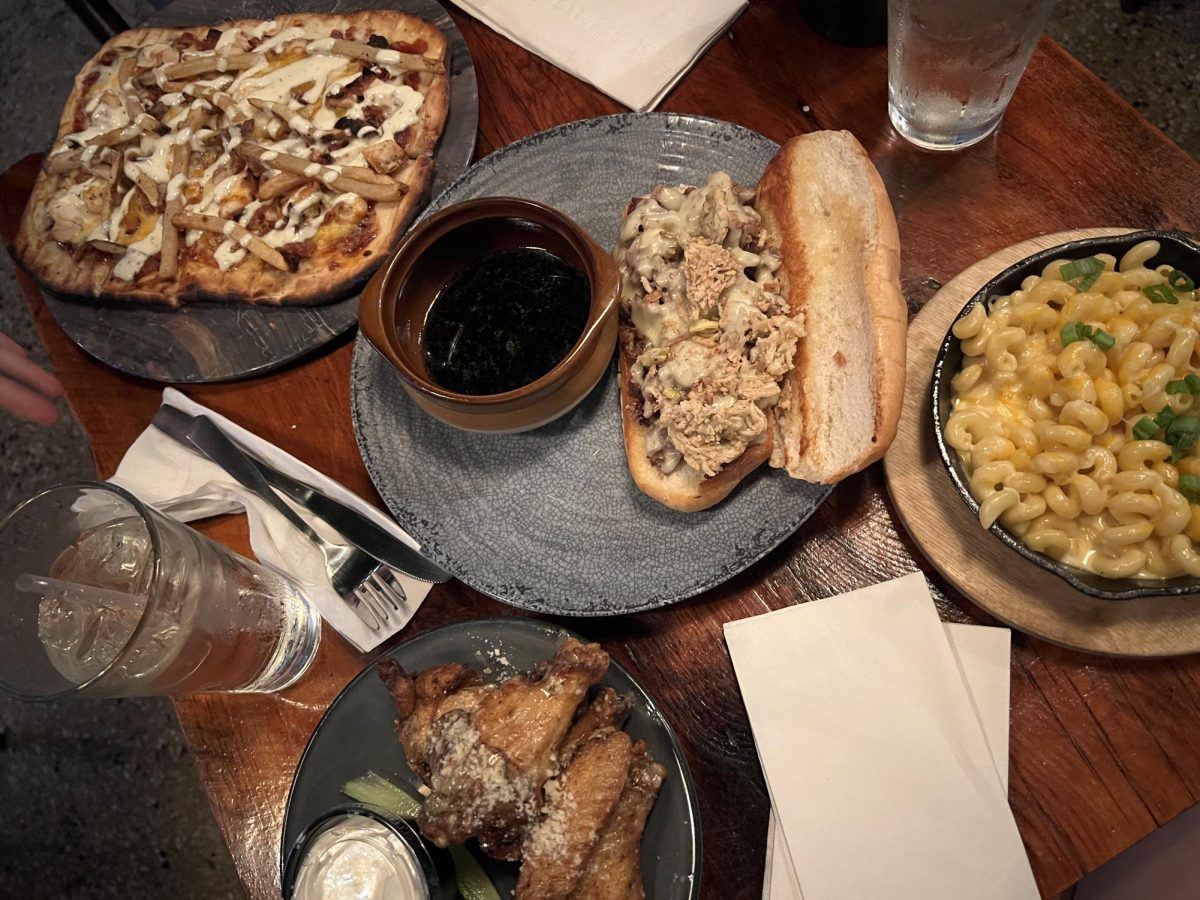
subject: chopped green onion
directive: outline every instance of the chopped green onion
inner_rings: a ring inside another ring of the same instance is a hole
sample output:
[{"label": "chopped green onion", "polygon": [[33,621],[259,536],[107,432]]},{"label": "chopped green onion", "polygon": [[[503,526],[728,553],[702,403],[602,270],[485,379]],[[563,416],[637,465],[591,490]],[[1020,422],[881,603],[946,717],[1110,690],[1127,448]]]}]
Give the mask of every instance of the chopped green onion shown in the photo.
[{"label": "chopped green onion", "polygon": [[1177,291],[1188,292],[1195,290],[1195,282],[1185,273],[1179,270],[1173,270],[1166,275],[1168,285]]},{"label": "chopped green onion", "polygon": [[1159,427],[1165,428],[1177,415],[1171,406],[1165,405],[1158,413],[1155,417],[1155,421]]},{"label": "chopped green onion", "polygon": [[1165,392],[1171,394],[1181,394],[1200,395],[1200,376],[1195,373],[1188,373],[1183,379],[1173,380],[1167,382],[1164,388]]},{"label": "chopped green onion", "polygon": [[1165,429],[1164,441],[1174,447],[1186,450],[1194,446],[1200,434],[1200,417],[1192,416],[1176,416]]},{"label": "chopped green onion", "polygon": [[407,792],[389,780],[369,770],[366,775],[352,780],[341,787],[341,792],[365,806],[392,817],[415,820],[420,812],[421,804]]},{"label": "chopped green onion", "polygon": [[1152,303],[1159,304],[1159,303],[1177,305],[1179,301],[1178,298],[1172,289],[1166,285],[1158,284],[1144,287],[1143,291]]},{"label": "chopped green onion", "polygon": [[448,848],[454,864],[458,891],[463,900],[501,900],[497,890],[472,853],[463,845],[455,844]]},{"label": "chopped green onion", "polygon": [[1134,426],[1132,431],[1135,438],[1139,440],[1149,440],[1154,438],[1158,431],[1160,426],[1154,419],[1147,416],[1139,420]]},{"label": "chopped green onion", "polygon": [[1064,281],[1071,282],[1075,279],[1090,276],[1090,281],[1080,289],[1085,290],[1094,284],[1099,275],[1103,272],[1105,267],[1103,262],[1095,257],[1089,257],[1065,263],[1060,269],[1060,275]]},{"label": "chopped green onion", "polygon": [[1171,456],[1171,461],[1176,463],[1184,457],[1186,451],[1178,447],[1172,447]]},{"label": "chopped green onion", "polygon": [[1200,476],[1189,474],[1181,474],[1179,478],[1178,487],[1180,492],[1192,503],[1200,503]]},{"label": "chopped green onion", "polygon": [[1101,349],[1105,351],[1112,349],[1115,344],[1115,340],[1114,336],[1101,329],[1096,329],[1094,332],[1088,335],[1089,339]]},{"label": "chopped green onion", "polygon": [[1091,335],[1092,330],[1091,327],[1079,321],[1072,321],[1064,325],[1060,333],[1060,338],[1063,348],[1075,342],[1088,339]]}]

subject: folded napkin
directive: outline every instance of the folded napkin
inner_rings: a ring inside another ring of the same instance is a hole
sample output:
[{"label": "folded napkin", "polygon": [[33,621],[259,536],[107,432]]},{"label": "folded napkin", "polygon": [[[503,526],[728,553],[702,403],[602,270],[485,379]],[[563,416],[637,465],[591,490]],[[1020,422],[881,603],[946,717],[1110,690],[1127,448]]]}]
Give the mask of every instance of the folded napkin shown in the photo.
[{"label": "folded napkin", "polygon": [[590,84],[636,111],[652,110],[744,8],[747,0],[690,0],[686,3],[646,0],[455,0],[456,4],[509,39]]},{"label": "folded napkin", "polygon": [[[367,652],[405,626],[425,598],[431,586],[396,572],[396,578],[406,594],[402,610],[377,632],[369,629],[332,589],[321,552],[273,508],[232,479],[223,469],[151,426],[140,435],[124,456],[111,482],[131,491],[146,503],[177,520],[187,522],[220,514],[245,511],[248,517],[250,543],[259,561],[293,579],[327,622],[358,649]],[[203,414],[212,420],[242,448],[284,472],[355,509],[413,548],[420,546],[390,518],[336,482],[272,444],[169,387],[163,392],[163,403],[193,415]],[[283,498],[322,536],[333,541],[343,540],[334,529],[287,497]]]},{"label": "folded napkin", "polygon": [[[948,623],[943,626],[946,638],[954,655],[1003,787],[1007,793],[1008,767],[1010,637],[1008,629]],[[772,809],[768,825],[767,845],[762,900],[805,900],[776,815]]]},{"label": "folded napkin", "polygon": [[[987,672],[975,697],[967,689],[964,673],[978,668],[978,643],[998,641],[996,634],[955,641],[957,656],[940,622],[923,577],[916,573],[875,587],[725,625],[725,633],[782,837],[783,855],[791,864],[804,900],[942,900],[1022,900],[1039,896],[991,747],[1005,738],[994,725],[994,707],[1008,699],[994,662],[995,648],[981,652]],[[775,861],[772,881],[787,871]]]}]

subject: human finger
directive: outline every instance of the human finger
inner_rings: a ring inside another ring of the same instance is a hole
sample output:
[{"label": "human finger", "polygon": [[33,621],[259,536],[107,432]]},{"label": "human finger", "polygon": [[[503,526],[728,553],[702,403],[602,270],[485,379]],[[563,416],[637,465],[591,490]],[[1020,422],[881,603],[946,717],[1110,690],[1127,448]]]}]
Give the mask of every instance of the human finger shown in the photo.
[{"label": "human finger", "polygon": [[23,382],[31,388],[49,398],[56,398],[64,392],[61,382],[53,375],[43,369],[26,356],[23,350],[16,352],[0,346],[0,375]]},{"label": "human finger", "polygon": [[23,356],[29,356],[24,347],[6,334],[0,331],[0,352],[7,350],[11,350]]},{"label": "human finger", "polygon": [[58,411],[54,403],[41,394],[26,385],[12,379],[0,376],[0,409],[5,409],[17,417],[44,426],[53,425],[58,419]]}]

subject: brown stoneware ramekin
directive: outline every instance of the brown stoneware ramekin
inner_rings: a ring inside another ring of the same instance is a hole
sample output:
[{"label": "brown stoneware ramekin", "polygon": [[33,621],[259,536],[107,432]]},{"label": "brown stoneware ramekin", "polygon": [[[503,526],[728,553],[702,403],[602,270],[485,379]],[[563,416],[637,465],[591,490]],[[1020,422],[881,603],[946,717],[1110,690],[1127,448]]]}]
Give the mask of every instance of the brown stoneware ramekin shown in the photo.
[{"label": "brown stoneware ramekin", "polygon": [[[570,411],[595,386],[607,369],[615,347],[618,325],[616,312],[617,270],[611,256],[571,219],[546,205],[519,198],[489,197],[459,203],[430,216],[415,227],[370,281],[362,294],[358,315],[361,333],[396,369],[408,394],[427,413],[453,426],[473,431],[516,432],[534,429]],[[423,356],[421,338],[429,308],[452,276],[484,255],[495,251],[530,247],[544,249],[577,266],[586,275],[590,288],[590,309],[583,332],[567,355],[550,372],[521,388],[497,394],[473,395],[446,390],[431,379]]]}]

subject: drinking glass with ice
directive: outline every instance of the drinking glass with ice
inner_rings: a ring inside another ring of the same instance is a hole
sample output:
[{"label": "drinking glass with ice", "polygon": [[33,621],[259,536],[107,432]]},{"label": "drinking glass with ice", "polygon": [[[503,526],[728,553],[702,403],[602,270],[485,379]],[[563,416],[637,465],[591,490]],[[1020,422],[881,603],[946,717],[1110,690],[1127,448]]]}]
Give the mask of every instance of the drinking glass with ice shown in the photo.
[{"label": "drinking glass with ice", "polygon": [[320,618],[295,584],[148,507],[124,489],[106,483],[77,481],[43,491],[14,510],[0,525],[0,690],[23,699],[47,699],[73,695],[100,697],[184,694],[213,691],[272,692],[294,683],[310,665],[319,644]]},{"label": "drinking glass with ice", "polygon": [[964,148],[982,140],[996,130],[1054,7],[1054,0],[888,0],[888,47],[889,115],[896,130],[909,141],[925,149],[948,150]]}]

